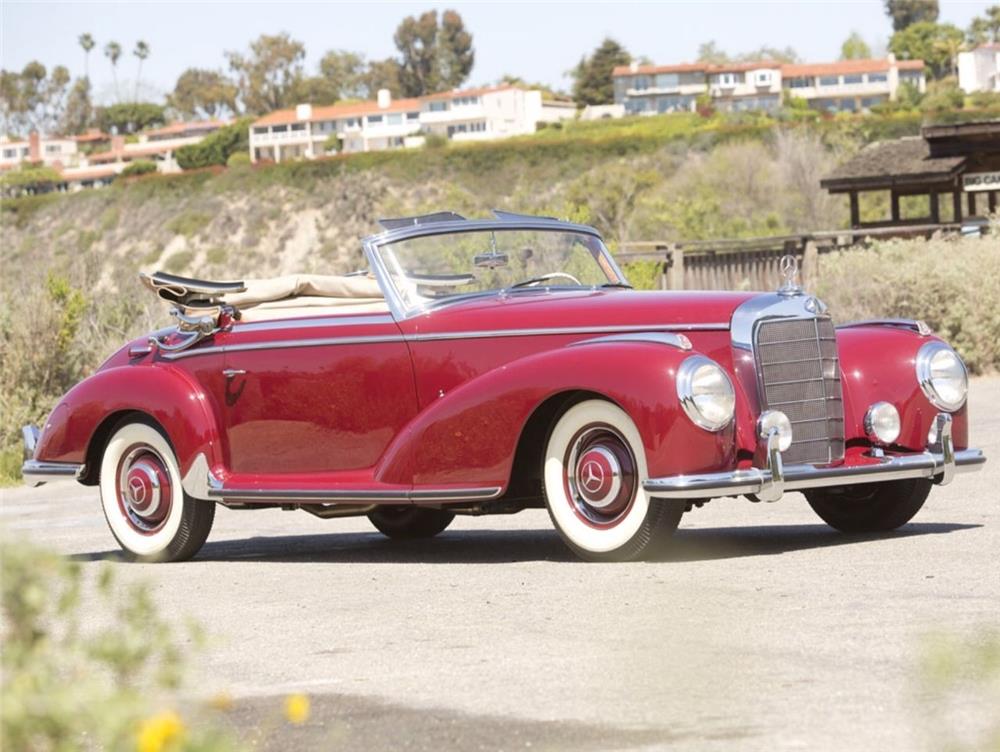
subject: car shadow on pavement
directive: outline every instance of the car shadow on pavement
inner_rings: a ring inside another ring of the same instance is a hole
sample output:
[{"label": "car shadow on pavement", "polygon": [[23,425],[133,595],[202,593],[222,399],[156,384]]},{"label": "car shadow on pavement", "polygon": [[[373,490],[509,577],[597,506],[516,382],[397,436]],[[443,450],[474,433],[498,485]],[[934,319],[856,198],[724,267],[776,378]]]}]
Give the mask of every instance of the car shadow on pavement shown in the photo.
[{"label": "car shadow on pavement", "polygon": [[[195,561],[254,561],[316,563],[434,563],[497,564],[531,561],[582,563],[563,543],[553,529],[465,530],[448,531],[432,539],[403,541],[389,540],[377,533],[337,533],[263,537],[208,542],[196,557]],[[940,523],[911,523],[895,531],[877,534],[847,535],[833,530],[824,524],[809,524],[679,529],[672,539],[668,550],[652,561],[696,561],[774,555],[833,546],[871,544],[883,540],[952,533],[982,527],[978,524]],[[107,551],[72,556],[75,560],[90,561],[103,559],[122,560],[118,551]]]}]

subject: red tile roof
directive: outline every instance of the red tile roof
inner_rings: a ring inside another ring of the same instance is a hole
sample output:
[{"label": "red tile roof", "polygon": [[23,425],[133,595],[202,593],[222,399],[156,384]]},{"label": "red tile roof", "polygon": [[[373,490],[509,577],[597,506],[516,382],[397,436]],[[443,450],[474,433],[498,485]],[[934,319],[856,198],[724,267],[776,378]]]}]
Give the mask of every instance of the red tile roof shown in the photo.
[{"label": "red tile roof", "polygon": [[[787,64],[782,67],[782,77],[801,77],[866,73],[879,72],[886,72],[893,66],[889,59],[865,59],[863,60],[851,60],[826,63],[802,64]],[[896,67],[901,70],[922,70],[924,66],[923,60],[902,60],[896,62]]]},{"label": "red tile roof", "polygon": [[232,121],[219,119],[213,119],[209,120],[185,122],[174,122],[160,128],[145,131],[141,134],[148,137],[163,136],[170,136],[175,135],[180,136],[190,131],[200,131],[208,129],[218,129],[229,124]]}]

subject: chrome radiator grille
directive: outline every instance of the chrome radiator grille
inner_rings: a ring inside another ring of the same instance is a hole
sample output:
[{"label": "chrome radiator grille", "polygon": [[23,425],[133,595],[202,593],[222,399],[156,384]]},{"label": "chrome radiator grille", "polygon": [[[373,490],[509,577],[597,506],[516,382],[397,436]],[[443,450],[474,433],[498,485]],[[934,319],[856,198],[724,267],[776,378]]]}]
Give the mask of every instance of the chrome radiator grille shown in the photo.
[{"label": "chrome radiator grille", "polygon": [[825,464],[844,457],[844,425],[842,391],[834,325],[829,318],[766,320],[757,326],[755,337],[755,349],[761,389],[762,409],[780,410],[788,416],[793,428],[793,443],[783,455],[785,463]]}]

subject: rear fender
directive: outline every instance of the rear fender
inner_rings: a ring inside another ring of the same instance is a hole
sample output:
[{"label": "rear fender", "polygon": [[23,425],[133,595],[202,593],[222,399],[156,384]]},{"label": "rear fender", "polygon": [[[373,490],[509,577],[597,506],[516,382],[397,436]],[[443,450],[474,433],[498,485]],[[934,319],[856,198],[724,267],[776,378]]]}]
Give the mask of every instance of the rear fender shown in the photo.
[{"label": "rear fender", "polygon": [[526,423],[540,405],[562,393],[588,393],[608,399],[622,408],[635,423],[642,438],[650,476],[716,469],[734,462],[734,429],[732,425],[715,434],[696,427],[685,415],[676,394],[675,377],[680,363],[693,353],[655,342],[633,341],[628,342],[577,343],[560,349],[539,353],[486,372],[444,395],[420,413],[390,446],[376,469],[376,477],[383,483],[413,483],[416,487],[455,484],[507,487],[516,449]]},{"label": "rear fender", "polygon": [[98,482],[94,441],[103,441],[117,417],[129,413],[141,413],[155,420],[166,432],[174,448],[182,474],[186,474],[198,456],[202,454],[210,467],[217,467],[222,461],[218,425],[203,389],[183,371],[168,364],[148,366],[119,366],[100,371],[81,382],[68,392],[51,413],[43,429],[35,455],[36,459],[54,462],[88,463],[82,482],[93,484]]}]

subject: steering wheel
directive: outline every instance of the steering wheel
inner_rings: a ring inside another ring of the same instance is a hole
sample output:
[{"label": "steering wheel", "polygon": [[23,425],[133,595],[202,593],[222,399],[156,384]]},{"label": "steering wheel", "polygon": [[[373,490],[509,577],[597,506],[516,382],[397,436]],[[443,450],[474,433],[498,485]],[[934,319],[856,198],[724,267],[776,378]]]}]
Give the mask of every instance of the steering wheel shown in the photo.
[{"label": "steering wheel", "polygon": [[553,272],[521,281],[509,286],[508,289],[512,289],[522,287],[531,287],[555,278],[562,278],[569,279],[577,285],[582,287],[582,283],[577,278],[570,274],[561,272]]}]

